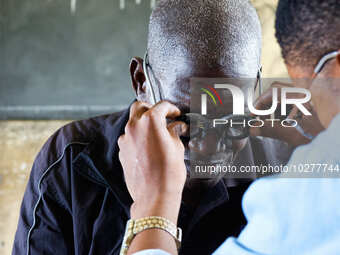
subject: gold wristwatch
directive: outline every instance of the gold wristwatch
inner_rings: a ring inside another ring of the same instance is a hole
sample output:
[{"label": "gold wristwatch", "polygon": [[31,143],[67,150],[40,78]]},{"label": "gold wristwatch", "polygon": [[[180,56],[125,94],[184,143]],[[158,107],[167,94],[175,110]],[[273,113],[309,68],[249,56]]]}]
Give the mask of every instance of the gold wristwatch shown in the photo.
[{"label": "gold wristwatch", "polygon": [[126,255],[129,247],[134,237],[139,233],[145,230],[150,229],[161,229],[167,232],[172,236],[173,236],[176,242],[177,248],[179,249],[182,237],[182,232],[181,228],[177,228],[177,226],[173,223],[167,219],[162,217],[156,216],[149,216],[151,217],[146,217],[134,220],[135,219],[130,219],[127,223],[122,245],[120,252],[120,255]]}]

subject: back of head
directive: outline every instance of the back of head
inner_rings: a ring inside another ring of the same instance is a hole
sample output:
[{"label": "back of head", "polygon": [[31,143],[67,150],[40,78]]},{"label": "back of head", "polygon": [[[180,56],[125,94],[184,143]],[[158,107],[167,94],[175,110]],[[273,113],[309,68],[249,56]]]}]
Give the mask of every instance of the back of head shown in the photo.
[{"label": "back of head", "polygon": [[255,77],[260,66],[261,46],[261,27],[257,14],[255,10],[248,0],[160,0],[153,12],[150,19],[148,41],[148,50],[151,64],[155,70],[162,71],[171,66],[171,63],[175,63],[174,59],[183,58],[199,65],[203,63],[208,69],[222,69],[231,76],[244,77]]},{"label": "back of head", "polygon": [[282,50],[282,54],[287,65],[292,66],[298,66],[313,69],[322,56],[332,51],[340,49],[340,0],[280,0],[278,5],[276,17],[276,36]]}]

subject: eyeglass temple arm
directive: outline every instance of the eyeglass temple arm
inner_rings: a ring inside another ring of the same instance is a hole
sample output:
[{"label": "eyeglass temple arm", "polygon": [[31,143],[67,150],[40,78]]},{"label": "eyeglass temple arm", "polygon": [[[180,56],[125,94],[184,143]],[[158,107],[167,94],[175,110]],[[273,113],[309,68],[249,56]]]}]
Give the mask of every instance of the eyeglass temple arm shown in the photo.
[{"label": "eyeglass temple arm", "polygon": [[150,88],[152,97],[154,102],[152,103],[155,104],[158,102],[156,98],[155,92],[153,86],[150,81],[150,79],[148,73],[147,67],[149,64],[148,56],[148,52],[146,50],[144,57],[143,66],[144,74],[146,81],[148,84]]},{"label": "eyeglass temple arm", "polygon": [[259,96],[263,95],[262,94],[262,66],[261,66],[258,71],[258,75],[259,87]]},{"label": "eyeglass temple arm", "polygon": [[340,54],[340,51],[334,51],[330,53],[329,53],[322,57],[317,65],[314,70],[314,74],[318,74],[322,69],[326,62],[336,57]]}]

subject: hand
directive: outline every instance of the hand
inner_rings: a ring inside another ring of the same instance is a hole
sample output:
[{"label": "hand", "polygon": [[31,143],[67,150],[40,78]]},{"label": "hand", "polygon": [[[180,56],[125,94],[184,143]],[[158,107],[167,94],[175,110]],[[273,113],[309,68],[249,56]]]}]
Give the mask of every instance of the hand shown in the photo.
[{"label": "hand", "polygon": [[184,146],[179,138],[179,134],[186,131],[185,123],[181,122],[173,122],[167,126],[167,118],[174,118],[180,115],[180,110],[175,106],[166,101],[162,101],[154,106],[141,102],[136,102],[131,106],[130,117],[125,129],[125,134],[119,138],[118,143],[120,149],[119,156],[124,172],[125,180],[130,194],[134,201],[131,211],[131,218],[137,218],[148,216],[162,216],[168,218],[176,223],[181,200],[182,192],[186,178],[186,169],[184,161]]},{"label": "hand", "polygon": [[[261,136],[268,137],[284,141],[291,145],[295,147],[300,145],[309,143],[311,140],[302,135],[298,130],[292,127],[285,127],[280,124],[280,122],[275,121],[273,126],[272,121],[264,121],[264,126],[257,128],[251,128],[249,133],[253,136]],[[314,110],[309,104],[305,104],[305,106],[312,114],[311,116],[307,116],[303,115],[299,118],[296,119],[296,120],[305,132],[314,136],[320,133],[323,129],[317,114]],[[256,109],[261,110],[269,109],[272,104],[272,89],[277,87],[278,91],[278,102],[280,105],[281,93],[281,88],[288,87],[293,87],[293,85],[284,83],[274,82],[269,89],[268,89],[256,100],[254,105]],[[298,108],[293,108],[292,112],[289,114],[288,118],[294,119]],[[289,93],[286,97],[292,97],[296,98],[302,95]],[[269,119],[271,116],[261,116],[261,119]]]},{"label": "hand", "polygon": [[324,127],[327,128],[335,116],[337,116],[340,112],[340,85],[337,79],[328,78],[330,79],[315,79],[310,88],[312,95],[312,101],[313,105],[317,112],[321,122]]}]

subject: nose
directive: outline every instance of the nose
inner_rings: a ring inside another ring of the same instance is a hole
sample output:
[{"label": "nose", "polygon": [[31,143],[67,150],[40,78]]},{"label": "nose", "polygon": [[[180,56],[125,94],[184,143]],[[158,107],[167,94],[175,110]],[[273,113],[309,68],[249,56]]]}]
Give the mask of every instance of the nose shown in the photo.
[{"label": "nose", "polygon": [[202,135],[194,138],[190,139],[188,146],[190,150],[191,151],[205,156],[209,156],[218,153],[229,151],[232,149],[232,141],[229,139],[225,139],[219,134],[214,130],[209,130]]}]

